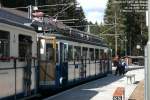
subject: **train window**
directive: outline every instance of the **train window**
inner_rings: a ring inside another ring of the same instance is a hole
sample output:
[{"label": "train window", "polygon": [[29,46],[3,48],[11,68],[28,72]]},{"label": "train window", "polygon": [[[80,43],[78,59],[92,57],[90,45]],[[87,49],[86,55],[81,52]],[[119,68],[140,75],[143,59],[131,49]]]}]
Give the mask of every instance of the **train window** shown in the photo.
[{"label": "train window", "polygon": [[98,60],[99,60],[99,49],[95,49],[95,59]]},{"label": "train window", "polygon": [[73,47],[74,46],[70,45],[68,47],[68,61],[72,61],[73,59]]},{"label": "train window", "polygon": [[10,36],[9,32],[3,31],[0,30],[0,57],[9,57],[9,51],[10,53],[9,46],[9,34]]},{"label": "train window", "polygon": [[104,50],[102,48],[100,51],[100,59],[104,59]]},{"label": "train window", "polygon": [[94,58],[94,49],[92,48],[90,48],[90,58],[93,62]]},{"label": "train window", "polygon": [[49,43],[47,43],[46,46],[46,60],[49,61],[55,60],[53,59],[54,57],[54,53],[55,55],[53,45]]},{"label": "train window", "polygon": [[74,49],[74,59],[78,61],[79,61],[79,60],[81,56],[81,47],[77,46],[75,46]]},{"label": "train window", "polygon": [[32,53],[32,38],[30,36],[20,35],[19,36],[19,60],[21,61],[25,61],[25,58],[28,53]]},{"label": "train window", "polygon": [[40,54],[44,54],[45,42],[44,38],[43,40],[42,38],[40,41]]},{"label": "train window", "polygon": [[64,44],[64,61],[67,61],[68,59],[68,51],[67,44]]},{"label": "train window", "polygon": [[107,59],[108,54],[108,50],[106,49],[104,49],[104,59]]},{"label": "train window", "polygon": [[83,49],[82,53],[83,59],[87,59],[87,55],[88,49],[89,48],[83,47]]},{"label": "train window", "polygon": [[59,53],[58,46],[58,42],[56,45],[56,61],[58,64],[59,60]]}]

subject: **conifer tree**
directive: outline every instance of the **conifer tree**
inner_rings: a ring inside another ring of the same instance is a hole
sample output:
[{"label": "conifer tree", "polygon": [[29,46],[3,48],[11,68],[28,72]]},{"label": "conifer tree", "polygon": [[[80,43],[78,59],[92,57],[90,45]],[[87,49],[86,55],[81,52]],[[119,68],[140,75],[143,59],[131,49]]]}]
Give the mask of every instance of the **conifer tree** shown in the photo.
[{"label": "conifer tree", "polygon": [[[115,50],[115,40],[116,34],[115,36],[116,32],[118,34],[117,37],[119,38],[118,41],[117,46],[118,44],[118,49],[117,47],[119,55],[124,51],[124,48],[122,47],[123,43],[121,41],[123,37],[125,37],[124,31],[124,27],[125,27],[123,23],[125,18],[124,17],[120,12],[120,5],[116,4],[115,5],[113,1],[115,0],[108,0],[107,7],[105,11],[104,20],[104,25],[101,25],[102,29],[101,27],[102,30],[101,31],[102,34],[99,34],[104,37],[109,45],[110,45],[113,50],[113,56],[115,53],[114,54]],[[109,35],[104,35],[106,34],[111,34]]]},{"label": "conifer tree", "polygon": [[[29,5],[33,5],[33,7],[36,3],[39,6],[44,5],[48,5],[65,4],[69,4],[73,3],[75,5],[71,5],[73,6],[68,5],[58,6],[54,6],[40,7],[41,10],[45,13],[53,17],[54,16],[60,11],[61,13],[57,15],[57,19],[59,20],[76,19],[77,19],[75,22],[75,20],[68,23],[64,23],[70,26],[81,26],[83,27],[79,27],[78,29],[83,31],[85,30],[85,26],[84,25],[88,24],[86,23],[88,22],[84,20],[85,18],[85,17],[82,7],[77,8],[77,1],[75,0],[1,0],[2,5],[5,7],[25,7]],[[68,9],[64,10],[66,11],[61,12],[64,9],[68,7],[69,6],[71,6]]]},{"label": "conifer tree", "polygon": [[[116,28],[117,34],[123,34],[118,36],[120,37],[117,38],[121,38],[118,40],[118,49],[121,48],[122,44],[120,40],[120,43],[119,40],[121,39],[124,40],[126,36],[127,40],[127,44],[126,42],[127,50],[127,54],[130,55],[137,55],[137,50],[136,46],[139,45],[143,48],[140,49],[140,54],[143,55],[144,49],[144,45],[146,44],[147,40],[147,28],[145,22],[146,24],[146,19],[145,14],[146,16],[145,12],[134,12],[136,11],[130,12],[122,12],[123,8],[123,6],[127,6],[124,4],[116,4],[112,1],[116,1],[114,0],[108,0],[107,8],[105,12],[104,23],[107,24],[113,24],[115,19],[115,12],[117,17],[116,20]],[[114,34],[113,38],[111,35],[111,39],[108,35],[106,38],[108,42],[112,44],[113,51],[114,51],[115,43],[114,39],[115,41]],[[111,30],[110,30],[106,33],[112,34],[116,33],[114,29]],[[113,27],[111,26],[105,26],[106,30],[110,28],[108,27]],[[123,50],[119,50],[119,52],[122,52],[126,50],[121,49]]]}]

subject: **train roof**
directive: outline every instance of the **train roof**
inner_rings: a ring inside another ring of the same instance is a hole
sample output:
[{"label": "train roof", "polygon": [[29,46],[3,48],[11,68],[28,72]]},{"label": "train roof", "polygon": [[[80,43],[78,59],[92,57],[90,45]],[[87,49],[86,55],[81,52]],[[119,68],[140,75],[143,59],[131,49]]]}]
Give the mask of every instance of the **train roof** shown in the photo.
[{"label": "train roof", "polygon": [[96,38],[102,39],[103,38],[96,35],[86,32],[78,30],[74,28],[70,28],[72,27],[66,25],[61,22],[56,20],[51,17],[47,18],[49,19],[44,19],[47,20],[49,25],[53,26],[57,29],[60,29],[66,31],[71,31],[69,30],[74,31],[77,33],[82,34],[84,34],[90,36],[92,36]]},{"label": "train roof", "polygon": [[[44,19],[46,23],[44,24],[46,28],[46,30],[49,30],[47,34],[45,35],[51,35],[53,32],[53,35],[58,36],[56,37],[64,39],[68,39],[71,40],[69,39],[76,41],[80,41],[86,43],[84,42],[93,44],[95,43],[95,45],[98,45],[108,47],[108,46],[105,41],[101,38],[95,35],[87,33],[88,32],[85,32],[72,28],[68,26],[67,26],[61,22],[57,21],[54,19],[50,17],[48,18],[46,18]],[[35,25],[35,24],[37,25],[36,23],[32,23]]]},{"label": "train roof", "polygon": [[[38,27],[39,26],[43,27],[43,24],[47,29],[48,30],[52,30],[48,33],[61,34],[63,35],[60,36],[59,34],[59,39],[60,37],[65,38],[63,37],[69,38],[73,38],[74,40],[77,39],[81,41],[87,41],[93,43],[99,44],[100,45],[107,46],[107,45],[103,39],[102,38],[92,34],[75,29],[70,27],[66,25],[61,22],[57,21],[51,17],[44,17],[44,24],[43,22],[33,21],[28,18],[28,13],[21,11],[13,9],[7,8],[0,8],[0,21],[1,23],[5,23],[11,25],[12,25],[23,28],[30,30],[34,30],[36,31]],[[29,25],[24,25],[27,23],[29,23]],[[31,23],[31,27],[30,25]]]},{"label": "train roof", "polygon": [[24,16],[24,13],[20,11],[7,8],[0,8],[0,23],[3,23],[15,26],[23,28],[30,30],[34,30],[34,28],[30,26],[24,25],[26,23],[31,23],[32,21]]}]

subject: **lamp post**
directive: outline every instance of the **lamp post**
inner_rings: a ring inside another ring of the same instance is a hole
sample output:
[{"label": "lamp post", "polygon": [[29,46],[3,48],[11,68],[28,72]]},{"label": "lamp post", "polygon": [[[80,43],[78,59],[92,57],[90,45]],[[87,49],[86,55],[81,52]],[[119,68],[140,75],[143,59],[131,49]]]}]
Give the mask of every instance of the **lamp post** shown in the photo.
[{"label": "lamp post", "polygon": [[137,52],[137,56],[139,56],[139,51],[141,48],[141,46],[139,45],[136,46]]}]

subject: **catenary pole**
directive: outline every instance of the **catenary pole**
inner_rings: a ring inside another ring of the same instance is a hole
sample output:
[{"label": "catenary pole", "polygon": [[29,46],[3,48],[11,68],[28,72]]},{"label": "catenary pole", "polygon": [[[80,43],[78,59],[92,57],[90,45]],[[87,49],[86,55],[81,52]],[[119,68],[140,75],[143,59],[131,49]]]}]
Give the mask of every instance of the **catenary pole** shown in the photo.
[{"label": "catenary pole", "polygon": [[148,37],[147,50],[147,66],[146,70],[147,68],[146,82],[146,86],[147,86],[146,90],[146,94],[147,94],[145,98],[145,100],[150,100],[150,94],[149,96],[150,90],[150,0],[148,0]]},{"label": "catenary pole", "polygon": [[116,21],[117,22],[116,18],[117,20],[117,15],[115,10],[115,55],[116,57],[118,53],[117,52],[117,46],[118,48],[117,44],[118,40],[117,42],[117,30],[116,23],[117,25]]}]

